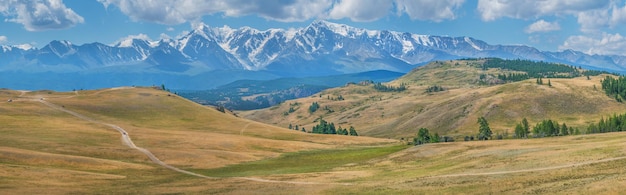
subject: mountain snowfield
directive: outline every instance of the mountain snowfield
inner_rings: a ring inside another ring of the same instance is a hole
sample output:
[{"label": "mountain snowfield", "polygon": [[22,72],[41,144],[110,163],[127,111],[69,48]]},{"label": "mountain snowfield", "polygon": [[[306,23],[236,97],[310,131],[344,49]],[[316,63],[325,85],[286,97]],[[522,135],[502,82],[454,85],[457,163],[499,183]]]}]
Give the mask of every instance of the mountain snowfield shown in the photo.
[{"label": "mountain snowfield", "polygon": [[236,29],[227,26],[216,28],[201,24],[186,35],[175,40],[167,39],[153,41],[138,39],[127,39],[113,45],[94,43],[75,45],[68,41],[53,41],[42,48],[30,48],[22,46],[1,46],[0,55],[0,73],[40,73],[53,74],[57,73],[98,74],[108,74],[113,77],[116,73],[150,75],[159,80],[154,74],[180,77],[206,74],[216,71],[234,71],[249,75],[259,71],[276,77],[297,76],[321,76],[379,70],[406,72],[429,61],[481,57],[496,57],[510,59],[528,59],[562,63],[616,72],[626,72],[626,56],[614,56],[588,55],[581,52],[568,50],[557,52],[540,51],[532,47],[517,45],[492,45],[470,37],[455,37],[422,35],[384,30],[368,30],[325,21],[315,21],[306,27],[298,29],[269,29],[263,31],[247,27]]}]

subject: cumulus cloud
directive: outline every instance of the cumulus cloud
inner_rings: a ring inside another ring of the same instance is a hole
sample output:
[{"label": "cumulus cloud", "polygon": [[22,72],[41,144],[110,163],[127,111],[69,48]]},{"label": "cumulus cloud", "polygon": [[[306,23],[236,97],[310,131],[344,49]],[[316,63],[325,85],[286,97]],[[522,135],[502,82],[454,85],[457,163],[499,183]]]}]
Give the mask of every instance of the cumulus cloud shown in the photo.
[{"label": "cumulus cloud", "polygon": [[171,36],[168,35],[164,33],[161,33],[159,36],[160,39],[162,40],[167,39],[171,39]]},{"label": "cumulus cloud", "polygon": [[0,44],[6,43],[8,39],[6,36],[0,36]]},{"label": "cumulus cloud", "polygon": [[204,15],[209,15],[219,13],[234,17],[254,14],[267,19],[286,22],[297,21],[303,21],[318,16],[329,8],[333,4],[332,0],[232,0],[215,0],[211,1],[201,0],[97,0],[107,7],[113,5],[119,8],[125,14],[135,21],[147,21],[164,24],[178,24],[199,19]]},{"label": "cumulus cloud", "polygon": [[525,32],[531,34],[529,33],[542,32],[546,32],[560,30],[560,24],[559,26],[558,22],[546,22],[546,21],[542,19],[526,27]]},{"label": "cumulus cloud", "polygon": [[120,41],[127,40],[137,39],[142,40],[146,40],[150,41],[152,40],[148,35],[141,33],[140,34],[134,35],[129,35],[125,37],[119,39],[118,42]]},{"label": "cumulus cloud", "polygon": [[449,19],[455,19],[456,17],[455,11],[464,3],[464,0],[396,0],[396,5],[397,3],[399,13],[406,13],[411,19],[426,20],[430,20],[438,22]]},{"label": "cumulus cloud", "polygon": [[198,21],[204,15],[220,14],[229,17],[236,17],[248,15],[256,15],[271,20],[286,22],[302,21],[319,18],[341,19],[346,18],[355,21],[373,21],[386,16],[395,11],[399,15],[406,14],[413,20],[426,20],[439,21],[456,18],[455,11],[463,4],[465,0],[215,0],[211,1],[201,0],[98,0],[106,7],[115,6],[134,21],[146,21],[170,25]]},{"label": "cumulus cloud", "polygon": [[135,39],[148,41],[152,41],[152,40],[148,35],[142,33],[135,35],[129,35],[125,37],[119,39],[114,43],[110,45],[124,47],[128,47],[132,46],[134,38]]},{"label": "cumulus cloud", "polygon": [[520,19],[534,19],[542,16],[551,15],[574,15],[579,13],[603,8],[607,8],[612,4],[612,0],[596,0],[592,1],[580,0],[522,0],[524,1],[516,0],[479,0],[477,9],[483,21],[492,21],[504,17]]},{"label": "cumulus cloud", "polygon": [[611,11],[612,11],[611,21],[613,25],[626,23],[626,6],[619,8],[621,7],[614,6]]},{"label": "cumulus cloud", "polygon": [[24,50],[29,50],[34,48],[34,46],[30,44],[21,44],[17,45],[15,45],[13,46],[21,49]]},{"label": "cumulus cloud", "polygon": [[626,37],[624,37],[618,33],[612,34],[607,33],[603,33],[600,35],[585,35],[571,36],[558,48],[561,50],[571,49],[574,50],[581,51],[588,54],[611,55],[625,55],[626,47]]},{"label": "cumulus cloud", "polygon": [[5,0],[0,2],[0,13],[8,18],[5,21],[18,23],[23,25],[26,30],[31,31],[39,31],[68,28],[84,22],[84,18],[77,14],[71,9],[66,7],[61,0]]},{"label": "cumulus cloud", "polygon": [[391,10],[393,6],[393,0],[343,0],[334,5],[332,9],[329,14],[329,17],[333,19],[349,18],[355,21],[371,21],[376,20],[388,14]]}]

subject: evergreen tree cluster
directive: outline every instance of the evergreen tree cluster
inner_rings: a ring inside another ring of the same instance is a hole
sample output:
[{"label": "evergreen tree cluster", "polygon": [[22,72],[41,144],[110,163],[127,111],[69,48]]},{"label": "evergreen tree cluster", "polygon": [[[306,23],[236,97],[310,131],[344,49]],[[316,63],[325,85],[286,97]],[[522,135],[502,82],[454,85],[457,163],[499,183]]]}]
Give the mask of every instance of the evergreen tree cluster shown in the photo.
[{"label": "evergreen tree cluster", "polygon": [[515,137],[518,138],[528,138],[528,137],[530,133],[529,124],[526,118],[523,118],[522,122],[516,125],[515,130]]},{"label": "evergreen tree cluster", "polygon": [[343,135],[358,136],[358,134],[354,127],[352,126],[351,125],[349,129],[343,129],[340,125],[337,129],[334,123],[329,123],[321,118],[318,119],[320,123],[313,127],[312,132],[312,133],[321,134],[334,134]]},{"label": "evergreen tree cluster", "polygon": [[511,73],[507,74],[499,74],[498,73],[497,78],[505,82],[515,82],[525,80],[530,78],[530,76],[526,73]]},{"label": "evergreen tree cluster", "polygon": [[330,95],[328,95],[327,98],[328,100],[337,101],[341,101],[345,100],[342,95],[339,95],[339,96],[335,98],[336,97],[330,97]]},{"label": "evergreen tree cluster", "polygon": [[626,114],[623,114],[619,115],[614,115],[606,119],[603,118],[596,124],[593,123],[589,125],[587,129],[587,133],[600,133],[613,132],[617,132],[626,131]]},{"label": "evergreen tree cluster", "polygon": [[290,102],[290,106],[288,111],[283,113],[284,116],[286,116],[294,112],[298,109],[301,107],[299,107],[300,103],[296,102],[292,104]]},{"label": "evergreen tree cluster", "polygon": [[569,129],[565,123],[564,123],[560,125],[557,121],[549,120],[544,120],[541,122],[536,124],[533,128],[533,136],[536,137],[542,137],[559,136],[563,136],[571,134],[574,134],[574,129],[570,127]]},{"label": "evergreen tree cluster", "polygon": [[312,113],[316,112],[320,107],[320,106],[317,102],[313,102],[309,107],[309,112]]},{"label": "evergreen tree cluster", "polygon": [[533,78],[547,77],[548,78],[571,78],[575,77],[580,76],[580,74],[576,67],[562,64],[552,63],[540,61],[522,60],[519,59],[515,60],[507,60],[496,58],[487,58],[485,62],[482,67],[485,70],[491,68],[496,68],[525,72],[527,73],[528,77]]},{"label": "evergreen tree cluster", "polygon": [[614,97],[618,102],[622,102],[626,96],[626,78],[623,76],[621,76],[616,79],[610,76],[606,76],[601,82],[602,88],[609,97]]},{"label": "evergreen tree cluster", "polygon": [[399,92],[403,91],[407,89],[406,84],[402,83],[400,86],[396,87],[392,86],[384,85],[383,84],[379,82],[380,83],[375,83],[372,87],[378,91],[383,92]]},{"label": "evergreen tree cluster", "polygon": [[413,138],[413,144],[415,145],[419,145],[429,143],[448,142],[454,142],[454,138],[446,136],[441,137],[438,133],[431,134],[427,128],[420,128],[418,131],[417,136]]},{"label": "evergreen tree cluster", "polygon": [[436,85],[432,86],[429,86],[426,90],[427,93],[437,92],[444,91],[446,91],[444,90],[446,89],[441,86]]},{"label": "evergreen tree cluster", "polygon": [[582,73],[585,76],[596,76],[602,74],[612,74],[606,71],[592,70],[587,70]]},{"label": "evergreen tree cluster", "polygon": [[295,127],[290,123],[288,127],[288,129],[292,129],[298,131],[306,132],[305,128],[304,127],[300,128],[299,125],[295,125]]}]

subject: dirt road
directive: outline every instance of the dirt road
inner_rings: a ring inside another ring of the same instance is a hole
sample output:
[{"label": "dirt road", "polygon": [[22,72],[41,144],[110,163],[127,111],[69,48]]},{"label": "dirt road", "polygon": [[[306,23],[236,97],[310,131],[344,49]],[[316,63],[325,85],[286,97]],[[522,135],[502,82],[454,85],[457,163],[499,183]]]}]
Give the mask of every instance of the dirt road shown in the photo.
[{"label": "dirt road", "polygon": [[[50,107],[67,113],[84,120],[95,123],[107,126],[119,132],[122,136],[122,142],[129,147],[137,150],[144,154],[156,164],[181,173],[198,177],[212,179],[219,179],[219,178],[207,176],[180,169],[167,164],[159,159],[147,149],[136,146],[133,142],[128,132],[116,125],[95,120],[86,116],[67,109],[63,107],[44,100],[44,98],[37,99],[29,99],[32,100],[37,101]],[[626,157],[617,157],[612,158],[597,160],[565,165],[540,168],[505,171],[474,173],[467,173],[453,174],[429,176],[424,178],[462,177],[465,176],[482,176],[495,175],[510,174],[528,172],[544,171],[574,167],[625,159]],[[269,180],[265,179],[248,177],[234,177],[234,179],[238,179],[261,182],[272,183],[301,184],[307,185],[318,184],[350,185],[349,183],[324,183],[310,182],[288,181]],[[241,135],[250,124],[248,122],[240,131]],[[23,93],[19,96],[22,97]]]},{"label": "dirt road", "polygon": [[120,127],[116,125],[102,122],[98,121],[83,115],[46,101],[41,99],[36,101],[38,101],[48,106],[53,108],[67,113],[79,118],[90,122],[104,125],[112,128],[119,132],[122,136],[122,140],[126,145],[143,153],[155,163],[162,166],[175,171],[186,174],[199,177],[206,178],[214,178],[203,175],[191,172],[174,167],[165,163],[159,159],[153,154],[149,150],[139,147],[134,144],[127,131]]},{"label": "dirt road", "polygon": [[[177,172],[198,177],[210,179],[219,179],[219,178],[207,176],[192,172],[180,169],[176,167],[167,164],[159,159],[152,153],[147,149],[136,146],[132,140],[128,132],[122,128],[116,125],[99,121],[78,113],[44,100],[45,99],[41,98],[35,100],[52,108],[65,112],[79,118],[90,122],[107,126],[119,132],[122,136],[122,142],[129,147],[137,150],[144,154],[156,164]],[[246,177],[234,177],[234,179],[239,179],[251,181],[270,183],[298,184],[301,185],[316,185],[321,184],[328,185],[326,184],[343,185],[352,185],[347,183],[322,183],[312,182],[290,181],[286,181],[270,180],[258,178]],[[242,128],[242,133],[250,124],[249,122],[247,125]]]}]

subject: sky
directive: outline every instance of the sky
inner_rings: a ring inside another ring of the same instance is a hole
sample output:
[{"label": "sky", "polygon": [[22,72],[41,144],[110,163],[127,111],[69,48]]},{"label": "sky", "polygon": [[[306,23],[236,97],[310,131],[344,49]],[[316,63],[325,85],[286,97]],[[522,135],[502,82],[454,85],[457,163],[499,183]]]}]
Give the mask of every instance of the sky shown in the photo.
[{"label": "sky", "polygon": [[187,33],[196,25],[203,24],[215,27],[229,26],[235,28],[247,26],[261,30],[272,28],[303,28],[315,20],[325,20],[373,30],[389,30],[429,35],[450,36],[467,36],[482,40],[493,45],[528,45],[544,51],[559,51],[571,49],[589,54],[612,55],[626,55],[626,0],[354,0],[64,0],[0,0],[0,45],[15,45],[40,48],[54,40],[67,40],[78,45],[95,42],[113,45],[119,41],[129,37],[136,37],[151,40],[158,40],[162,38],[175,38]]}]

